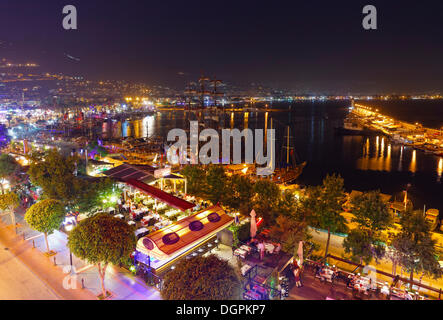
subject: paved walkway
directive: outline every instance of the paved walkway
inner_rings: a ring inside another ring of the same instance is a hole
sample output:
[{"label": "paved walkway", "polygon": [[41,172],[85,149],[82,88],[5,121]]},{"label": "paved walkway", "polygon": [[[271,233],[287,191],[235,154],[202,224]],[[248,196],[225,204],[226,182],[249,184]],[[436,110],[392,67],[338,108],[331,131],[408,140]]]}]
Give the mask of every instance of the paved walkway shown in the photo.
[{"label": "paved walkway", "polygon": [[[72,255],[72,269],[70,262],[70,252],[66,245],[67,241],[67,234],[57,231],[48,237],[50,249],[56,251],[56,255],[49,258],[44,255],[46,247],[43,235],[29,228],[23,218],[23,213],[19,212],[15,215],[19,224],[17,236],[9,222],[9,216],[3,216],[0,225],[0,243],[9,248],[13,258],[18,260],[31,271],[44,285],[40,289],[51,289],[58,299],[79,300],[95,300],[97,295],[101,293],[100,279],[96,267],[88,264]],[[114,294],[110,299],[121,300],[156,300],[161,299],[158,290],[148,286],[140,279],[124,269],[118,267],[108,266],[105,282],[106,288]],[[39,299],[38,295],[29,298]],[[82,279],[85,288],[82,290]]]},{"label": "paved walkway", "polygon": [[13,300],[28,300],[32,299],[43,300],[57,300],[61,298],[55,291],[36,275],[34,271],[17,259],[13,253],[11,253],[9,248],[2,245],[0,247],[0,300],[10,299]]}]

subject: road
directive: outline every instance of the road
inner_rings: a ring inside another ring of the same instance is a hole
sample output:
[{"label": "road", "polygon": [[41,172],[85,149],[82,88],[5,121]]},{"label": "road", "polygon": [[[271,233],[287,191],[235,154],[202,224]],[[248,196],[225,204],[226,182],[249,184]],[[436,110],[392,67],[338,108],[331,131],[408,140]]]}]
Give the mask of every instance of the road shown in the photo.
[{"label": "road", "polygon": [[0,244],[0,300],[58,300],[61,298],[49,287],[32,271],[27,267],[10,252],[8,248],[7,248]]}]

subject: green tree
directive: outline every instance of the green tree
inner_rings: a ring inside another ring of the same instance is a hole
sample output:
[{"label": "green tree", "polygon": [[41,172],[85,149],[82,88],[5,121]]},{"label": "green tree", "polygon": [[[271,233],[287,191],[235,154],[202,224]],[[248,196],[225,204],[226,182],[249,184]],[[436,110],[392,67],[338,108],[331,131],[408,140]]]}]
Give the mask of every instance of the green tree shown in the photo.
[{"label": "green tree", "polygon": [[63,205],[60,201],[51,199],[47,199],[38,202],[31,206],[27,211],[25,215],[25,221],[29,224],[31,228],[40,232],[44,233],[46,245],[48,253],[50,252],[48,240],[47,236],[59,228],[63,221],[65,217],[65,209]]},{"label": "green tree", "polygon": [[279,187],[270,180],[262,179],[257,181],[254,185],[253,189],[255,194],[253,200],[253,206],[258,215],[262,216],[264,220],[264,224],[269,225],[267,226],[273,225],[276,220],[277,216],[275,209],[279,201],[281,194]]},{"label": "green tree", "polygon": [[72,206],[74,202],[84,190],[84,184],[75,175],[77,158],[72,156],[66,157],[54,150],[50,150],[41,161],[32,162],[29,169],[28,173],[33,184],[42,188],[44,198],[58,199],[68,206]]},{"label": "green tree", "polygon": [[348,235],[344,240],[343,245],[346,254],[351,254],[351,260],[358,262],[361,264],[364,262],[367,264],[371,262],[373,258],[379,259],[383,257],[385,252],[385,248],[381,242],[375,240],[369,230],[365,228],[363,229],[357,229],[359,228],[351,230]]},{"label": "green tree", "polygon": [[307,229],[307,225],[306,221],[298,221],[289,217],[284,215],[277,216],[276,222],[270,229],[270,234],[271,238],[277,240],[282,246],[282,250],[289,253],[296,255],[299,243],[299,241],[305,241],[308,237]]},{"label": "green tree", "polygon": [[281,194],[276,206],[276,211],[281,215],[294,218],[297,220],[302,217],[308,212],[302,210],[302,203],[293,191],[285,190]]},{"label": "green tree", "polygon": [[306,197],[303,202],[304,210],[310,211],[312,214],[314,226],[326,229],[328,233],[325,253],[325,257],[327,257],[329,246],[331,232],[343,231],[347,230],[345,218],[340,214],[343,211],[342,206],[346,198],[344,190],[344,182],[341,177],[334,174],[335,175],[327,175],[322,184],[323,185],[307,188]]},{"label": "green tree", "polygon": [[[20,166],[15,159],[15,158],[7,154],[0,154],[0,179],[10,180],[9,181],[11,185],[15,182],[15,176],[20,167]],[[4,190],[3,185],[4,184],[0,183],[0,187],[2,194],[4,194]]]},{"label": "green tree", "polygon": [[385,248],[381,243],[385,240],[382,236],[382,231],[387,229],[391,226],[393,221],[388,209],[387,205],[382,199],[379,191],[370,191],[357,196],[351,200],[354,216],[351,221],[356,223],[358,227],[352,230],[344,241],[343,245],[346,253],[351,253],[352,259],[361,262],[370,263],[373,257],[377,261],[384,256]]},{"label": "green tree", "polygon": [[122,194],[122,190],[118,186],[116,182],[110,178],[101,178],[96,181],[90,182],[84,181],[84,186],[82,194],[79,197],[77,201],[76,199],[75,206],[79,212],[87,212],[90,216],[98,212],[103,211],[109,208],[115,208],[118,200]]},{"label": "green tree", "polygon": [[213,255],[206,257],[197,256],[188,260],[184,259],[177,264],[175,269],[166,274],[161,292],[162,298],[166,300],[239,300],[242,287],[238,274],[228,262]]},{"label": "green tree", "polygon": [[11,223],[14,227],[15,228],[16,227],[14,210],[20,206],[20,200],[17,194],[16,193],[8,192],[10,193],[1,194],[0,197],[0,210],[4,211],[9,213],[11,219]]},{"label": "green tree", "polygon": [[198,197],[202,196],[206,181],[206,174],[204,170],[200,166],[194,165],[187,165],[181,172],[183,176],[187,179],[187,193]]},{"label": "green tree", "polygon": [[206,189],[204,192],[208,200],[215,204],[219,202],[223,202],[225,195],[227,191],[226,184],[227,186],[227,177],[225,171],[223,167],[219,165],[209,165],[206,171]]},{"label": "green tree", "polygon": [[432,239],[429,223],[425,219],[421,211],[415,211],[409,210],[403,214],[400,220],[401,230],[393,239],[391,244],[395,251],[398,263],[410,273],[410,279],[412,282],[414,273],[421,273],[427,275],[432,276],[436,279],[442,276],[442,271],[436,257],[438,253],[436,246],[436,241]]},{"label": "green tree", "polygon": [[391,226],[393,221],[386,202],[384,202],[381,196],[379,191],[372,191],[368,192],[365,192],[353,198],[351,201],[353,208],[352,212],[355,217],[351,220],[357,223],[360,227],[364,227],[376,232],[377,231],[385,230]]},{"label": "green tree", "polygon": [[93,264],[97,265],[101,281],[102,293],[104,299],[107,295],[105,285],[105,280],[106,270],[109,264],[117,265],[126,261],[135,249],[136,245],[136,240],[133,228],[124,221],[105,214],[99,214],[81,221],[71,232],[68,237],[68,246],[74,255]]},{"label": "green tree", "polygon": [[234,174],[228,180],[227,190],[223,204],[235,210],[239,210],[243,213],[249,213],[252,209],[252,205],[251,201],[254,195],[253,184],[247,176],[239,175]]}]

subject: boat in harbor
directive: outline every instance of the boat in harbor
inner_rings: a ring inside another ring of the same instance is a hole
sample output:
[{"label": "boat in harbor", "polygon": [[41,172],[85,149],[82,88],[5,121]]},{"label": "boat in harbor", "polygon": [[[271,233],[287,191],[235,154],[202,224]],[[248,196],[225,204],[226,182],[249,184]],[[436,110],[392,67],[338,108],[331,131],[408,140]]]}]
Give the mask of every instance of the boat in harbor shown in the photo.
[{"label": "boat in harbor", "polygon": [[345,119],[342,126],[338,127],[335,127],[335,133],[339,135],[370,135],[374,134],[374,131],[372,131],[362,125],[356,121],[349,119]]},{"label": "boat in harbor", "polygon": [[[277,166],[272,174],[271,179],[274,183],[280,184],[284,184],[291,183],[297,179],[302,173],[307,164],[306,160],[305,162],[297,163],[296,159],[295,148],[291,142],[292,137],[291,135],[290,126],[289,123],[286,127],[285,145],[283,145],[280,159],[277,159]],[[271,119],[271,130],[272,128],[272,117]]]}]

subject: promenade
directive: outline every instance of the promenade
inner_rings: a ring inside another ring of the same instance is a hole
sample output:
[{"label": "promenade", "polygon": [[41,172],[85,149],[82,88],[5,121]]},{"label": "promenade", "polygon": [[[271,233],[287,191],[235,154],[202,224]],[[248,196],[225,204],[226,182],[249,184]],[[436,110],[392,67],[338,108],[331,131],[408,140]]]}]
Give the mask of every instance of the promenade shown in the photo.
[{"label": "promenade", "polygon": [[[56,255],[52,257],[47,257],[43,254],[46,250],[43,236],[37,232],[30,229],[23,219],[23,211],[19,209],[15,216],[18,224],[17,235],[9,222],[9,216],[3,216],[0,225],[0,248],[7,248],[8,255],[0,255],[0,270],[5,269],[4,273],[0,271],[0,285],[5,289],[1,299],[80,300],[96,300],[101,291],[100,280],[96,267],[88,264],[72,255],[72,268],[70,261],[70,253],[67,247],[67,237],[64,233],[57,231],[48,237],[50,249],[56,251]],[[126,270],[115,266],[110,266],[107,271],[105,282],[106,288],[113,294],[110,300],[157,300],[161,299],[159,291],[146,285],[143,281]],[[23,295],[18,294],[23,290]]]}]

